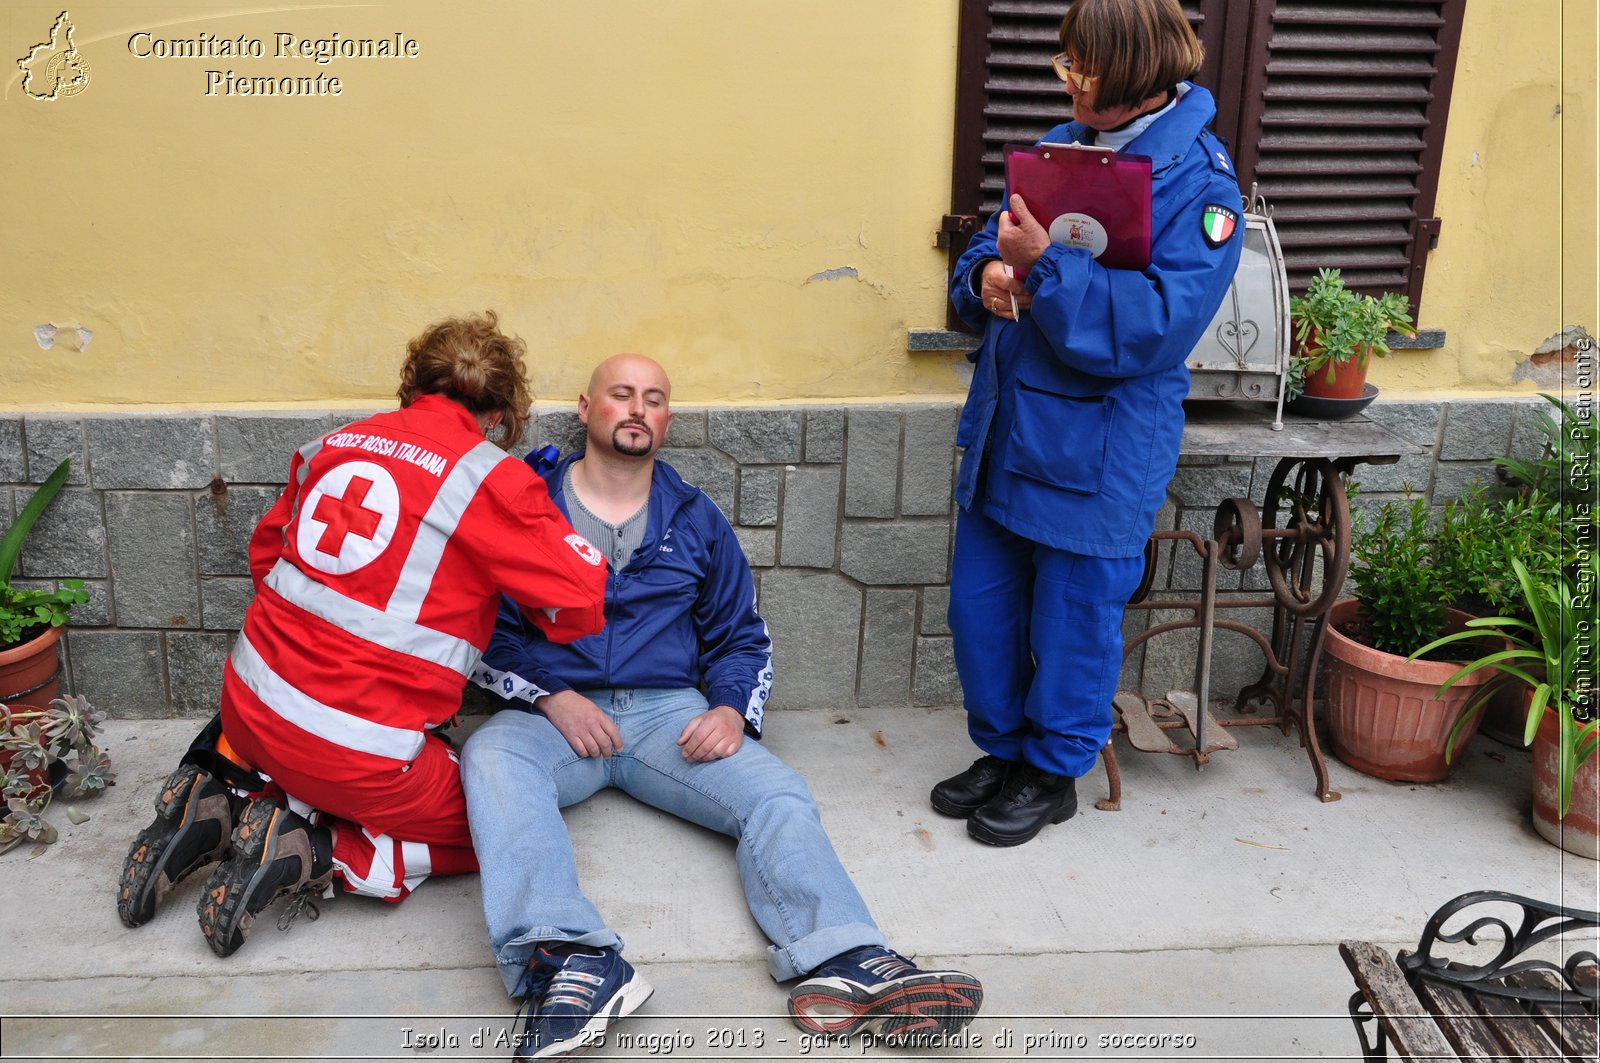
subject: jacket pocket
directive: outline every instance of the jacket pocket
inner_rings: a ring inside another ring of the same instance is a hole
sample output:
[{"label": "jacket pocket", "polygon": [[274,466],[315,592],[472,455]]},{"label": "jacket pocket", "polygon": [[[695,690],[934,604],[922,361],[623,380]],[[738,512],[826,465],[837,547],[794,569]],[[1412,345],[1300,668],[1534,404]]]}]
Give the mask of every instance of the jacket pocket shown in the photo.
[{"label": "jacket pocket", "polygon": [[1092,494],[1102,489],[1116,401],[1112,396],[1070,396],[1019,380],[1014,418],[1005,465],[1010,471],[1074,492]]}]

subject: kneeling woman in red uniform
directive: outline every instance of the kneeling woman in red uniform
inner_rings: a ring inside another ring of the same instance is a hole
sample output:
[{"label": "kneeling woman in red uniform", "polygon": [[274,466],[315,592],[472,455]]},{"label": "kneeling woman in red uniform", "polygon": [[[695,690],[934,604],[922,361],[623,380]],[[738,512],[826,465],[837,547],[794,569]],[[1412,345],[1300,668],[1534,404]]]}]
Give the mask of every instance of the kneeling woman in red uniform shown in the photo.
[{"label": "kneeling woman in red uniform", "polygon": [[[256,593],[225,671],[219,719],[196,742],[158,796],[156,820],[135,841],[124,864],[118,913],[129,927],[145,923],[179,879],[220,859],[198,901],[200,926],[213,951],[226,957],[242,944],[256,916],[281,894],[320,890],[337,876],[346,890],[399,901],[427,875],[476,871],[455,752],[434,730],[456,714],[464,683],[488,643],[502,592],[552,639],[565,642],[601,630],[605,581],[603,560],[550,503],[543,480],[503,449],[520,436],[530,405],[521,341],[502,335],[493,314],[438,323],[410,343],[399,392],[401,409],[348,425],[302,447],[292,459],[287,488],[252,536],[249,560]],[[251,782],[243,763],[267,782]]]}]

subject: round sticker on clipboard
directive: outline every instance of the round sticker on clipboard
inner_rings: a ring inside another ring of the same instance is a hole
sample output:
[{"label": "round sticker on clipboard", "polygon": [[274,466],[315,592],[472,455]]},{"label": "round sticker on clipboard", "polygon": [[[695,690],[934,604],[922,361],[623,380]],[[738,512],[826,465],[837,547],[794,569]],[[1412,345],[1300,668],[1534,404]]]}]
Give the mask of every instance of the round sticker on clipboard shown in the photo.
[{"label": "round sticker on clipboard", "polygon": [[1090,251],[1092,257],[1098,258],[1108,247],[1108,235],[1104,226],[1092,216],[1080,213],[1063,213],[1052,222],[1048,230],[1051,241],[1069,246],[1085,248]]}]

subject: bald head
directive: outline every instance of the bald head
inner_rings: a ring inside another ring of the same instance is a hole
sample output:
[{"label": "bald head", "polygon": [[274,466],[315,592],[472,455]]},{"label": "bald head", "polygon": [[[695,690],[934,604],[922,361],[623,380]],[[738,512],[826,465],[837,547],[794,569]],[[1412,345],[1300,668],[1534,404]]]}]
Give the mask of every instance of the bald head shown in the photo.
[{"label": "bald head", "polygon": [[670,398],[670,383],[664,370],[658,363],[644,355],[622,352],[603,361],[592,372],[586,393],[592,402],[598,390],[603,390],[616,381],[627,381],[659,391],[664,401]]},{"label": "bald head", "polygon": [[618,354],[600,363],[592,373],[586,393],[579,398],[579,419],[587,428],[589,452],[611,454],[623,458],[650,458],[663,442],[670,424],[670,383],[663,368],[652,359],[639,354]]}]

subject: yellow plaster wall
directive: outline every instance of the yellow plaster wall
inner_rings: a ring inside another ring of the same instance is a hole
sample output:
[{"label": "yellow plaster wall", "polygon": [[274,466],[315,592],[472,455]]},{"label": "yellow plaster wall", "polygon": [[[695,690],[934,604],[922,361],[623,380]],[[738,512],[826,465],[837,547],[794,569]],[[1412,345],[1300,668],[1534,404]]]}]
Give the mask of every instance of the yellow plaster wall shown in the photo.
[{"label": "yellow plaster wall", "polygon": [[1436,207],[1443,231],[1427,267],[1420,324],[1447,331],[1447,347],[1437,351],[1402,352],[1373,366],[1372,379],[1387,391],[1488,393],[1549,388],[1553,384],[1517,379],[1519,365],[1570,327],[1600,334],[1597,300],[1596,128],[1600,118],[1596,94],[1596,6],[1593,0],[1550,0],[1518,5],[1468,0]]},{"label": "yellow plaster wall", "polygon": [[[8,252],[0,268],[0,410],[364,404],[386,401],[403,341],[435,316],[493,305],[530,344],[535,387],[544,399],[573,395],[593,361],[616,350],[644,350],[670,366],[680,402],[949,398],[961,391],[951,355],[907,353],[905,330],[942,324],[944,255],[931,246],[937,219],[947,208],[957,6],[954,0],[810,0],[796,6],[737,0],[524,0],[447,5],[416,0],[274,8],[237,4],[88,2],[68,9],[91,80],[81,94],[45,103],[27,98],[12,60],[46,37],[61,7],[22,0],[0,10],[0,139],[8,158],[0,218]],[[1567,325],[1595,331],[1595,18],[1593,0],[1508,5],[1470,0],[1438,198],[1444,230],[1428,271],[1422,325],[1448,331],[1444,351],[1404,353],[1374,368],[1374,380],[1397,391],[1528,389],[1511,381],[1513,365]],[[307,38],[404,36],[418,43],[416,59],[274,59],[276,32]],[[250,76],[339,76],[343,95],[288,99],[206,96],[208,68]],[[128,38],[142,29],[161,39],[244,35],[264,41],[267,59],[137,59]],[[63,326],[55,347],[41,351],[34,328]],[[67,325],[93,331],[84,351]]]},{"label": "yellow plaster wall", "polygon": [[[531,345],[534,383],[541,397],[574,395],[597,358],[621,350],[647,351],[671,367],[680,400],[776,400],[956,393],[951,356],[906,354],[905,329],[942,322],[942,254],[931,245],[948,197],[957,5],[919,0],[810,0],[797,6],[734,0],[536,0],[457,4],[385,2],[261,11],[256,5],[75,3],[68,9],[92,80],[81,94],[44,103],[26,97],[17,74],[1,74],[0,135],[8,160],[0,222],[10,252],[0,267],[0,352],[4,407],[380,402],[393,391],[402,343],[435,316],[491,306]],[[408,35],[419,43],[415,60],[274,60],[275,31],[303,37]],[[265,60],[135,58],[128,37],[143,29],[159,37],[248,36],[264,40]],[[343,95],[293,98],[206,96],[207,68],[254,76],[335,74]],[[60,6],[9,2],[0,16],[6,64],[48,35]],[[32,330],[43,323],[88,327],[94,335],[86,351],[39,348]]]}]

